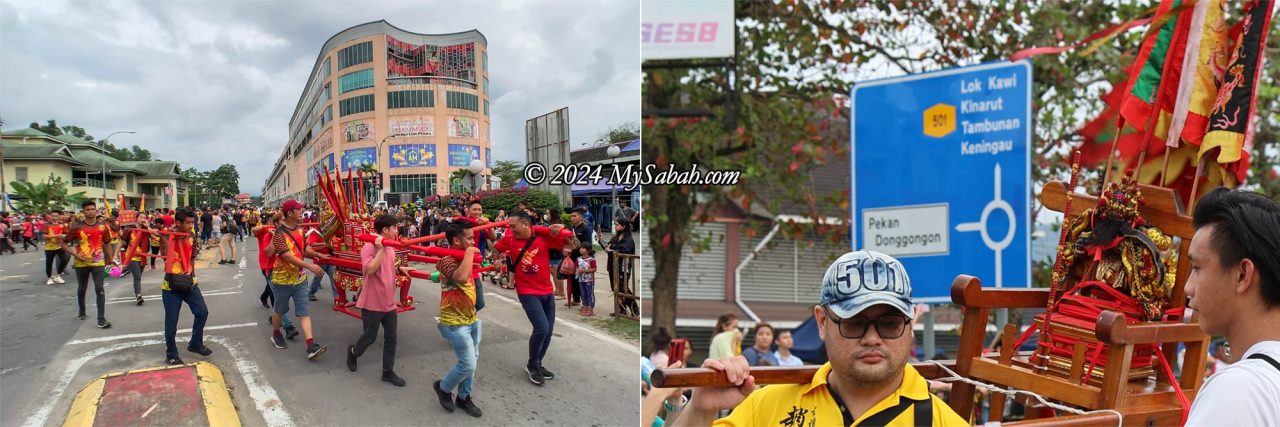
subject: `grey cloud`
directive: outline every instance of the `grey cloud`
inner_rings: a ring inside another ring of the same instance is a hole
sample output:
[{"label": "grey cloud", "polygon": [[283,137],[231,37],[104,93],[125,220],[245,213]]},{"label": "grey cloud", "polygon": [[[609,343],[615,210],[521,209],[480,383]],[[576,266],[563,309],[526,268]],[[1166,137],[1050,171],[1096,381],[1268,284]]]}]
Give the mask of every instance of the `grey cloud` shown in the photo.
[{"label": "grey cloud", "polygon": [[639,2],[548,1],[464,2],[99,2],[78,0],[31,2],[0,1],[0,87],[1,112],[9,128],[51,118],[84,127],[97,137],[122,129],[137,130],[139,134],[114,137],[117,145],[140,145],[162,158],[206,170],[228,162],[240,168],[242,190],[257,194],[287,139],[287,124],[322,44],[332,35],[354,25],[382,19],[407,30],[424,33],[445,33],[478,29],[489,41],[492,149],[497,160],[523,160],[524,120],[568,105],[575,147],[618,123],[639,120]]}]

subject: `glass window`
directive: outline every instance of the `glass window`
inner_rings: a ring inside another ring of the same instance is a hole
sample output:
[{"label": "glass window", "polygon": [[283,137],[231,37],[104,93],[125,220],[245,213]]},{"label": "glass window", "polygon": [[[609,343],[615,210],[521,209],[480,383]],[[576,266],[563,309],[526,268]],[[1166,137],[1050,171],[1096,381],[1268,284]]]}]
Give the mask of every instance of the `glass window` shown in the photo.
[{"label": "glass window", "polygon": [[344,48],[338,52],[338,69],[342,69],[351,66],[365,63],[372,62],[372,42],[369,41]]},{"label": "glass window", "polygon": [[430,90],[410,90],[402,91],[388,92],[388,109],[403,108],[426,107],[434,107],[434,91]]},{"label": "glass window", "polygon": [[446,93],[447,108],[465,109],[472,111],[479,111],[479,107],[478,96],[471,94],[450,91]]},{"label": "glass window", "polygon": [[340,111],[340,116],[370,111],[374,110],[374,94],[368,94],[345,99],[339,101]]},{"label": "glass window", "polygon": [[130,192],[134,192],[135,191],[135,187],[134,176],[132,175],[126,175],[126,191]]},{"label": "glass window", "polygon": [[373,69],[366,69],[342,75],[339,79],[339,93],[345,93],[354,90],[366,88],[373,86]]},{"label": "glass window", "polygon": [[16,167],[15,169],[16,181],[27,182],[28,178],[28,167]]},{"label": "glass window", "polygon": [[484,103],[484,114],[489,117],[490,111],[490,104],[488,100],[487,99]]},{"label": "glass window", "polygon": [[437,177],[435,174],[409,174],[407,175],[394,175],[390,176],[390,192],[397,193],[416,193],[419,195],[436,195]]},{"label": "glass window", "polygon": [[331,74],[330,66],[330,62],[329,58],[326,58],[323,63],[321,72],[322,74],[320,79],[323,80],[328,78]]}]

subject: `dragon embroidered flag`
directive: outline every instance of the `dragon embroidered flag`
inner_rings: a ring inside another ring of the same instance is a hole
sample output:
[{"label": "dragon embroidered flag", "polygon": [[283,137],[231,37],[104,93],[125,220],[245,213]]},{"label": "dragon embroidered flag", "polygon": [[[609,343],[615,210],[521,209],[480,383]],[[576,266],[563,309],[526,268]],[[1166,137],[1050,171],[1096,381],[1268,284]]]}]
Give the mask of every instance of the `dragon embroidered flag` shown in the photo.
[{"label": "dragon embroidered flag", "polygon": [[1213,103],[1208,130],[1200,147],[1199,155],[1204,156],[1217,149],[1216,162],[1225,166],[1234,174],[1237,182],[1243,181],[1248,169],[1252,133],[1250,126],[1256,99],[1258,78],[1263,64],[1267,34],[1274,4],[1272,0],[1253,0],[1248,3],[1236,39],[1235,47],[1225,73],[1221,78],[1217,97]]}]

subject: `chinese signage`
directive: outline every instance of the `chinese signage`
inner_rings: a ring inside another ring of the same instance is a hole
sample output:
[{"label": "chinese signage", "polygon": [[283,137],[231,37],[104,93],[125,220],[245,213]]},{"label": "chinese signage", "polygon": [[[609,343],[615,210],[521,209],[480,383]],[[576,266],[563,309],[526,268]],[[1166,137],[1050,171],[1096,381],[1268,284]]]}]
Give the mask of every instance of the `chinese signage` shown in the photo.
[{"label": "chinese signage", "polygon": [[420,167],[433,167],[437,166],[435,145],[431,144],[403,144],[401,145],[392,145],[388,147],[389,157],[389,168],[395,168]]},{"label": "chinese signage", "polygon": [[430,136],[434,135],[434,127],[433,118],[429,116],[425,117],[421,116],[410,116],[408,117],[395,118],[390,121],[390,136]]},{"label": "chinese signage", "polygon": [[311,153],[312,158],[317,158],[328,152],[332,147],[333,143],[332,138],[332,134],[330,130],[326,129],[315,141],[312,148]]}]

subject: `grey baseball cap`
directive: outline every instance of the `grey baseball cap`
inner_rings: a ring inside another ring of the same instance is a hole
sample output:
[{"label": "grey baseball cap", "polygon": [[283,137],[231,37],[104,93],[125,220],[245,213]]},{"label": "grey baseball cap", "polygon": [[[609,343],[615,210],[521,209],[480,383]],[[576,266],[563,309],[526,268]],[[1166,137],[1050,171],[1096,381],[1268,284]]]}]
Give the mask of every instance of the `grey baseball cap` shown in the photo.
[{"label": "grey baseball cap", "polygon": [[915,318],[911,302],[911,289],[910,280],[903,265],[893,257],[876,251],[861,250],[844,254],[830,265],[822,281],[820,305],[828,306],[835,315],[841,318],[851,318],[867,308],[879,304],[885,304],[896,308],[909,318]]}]

